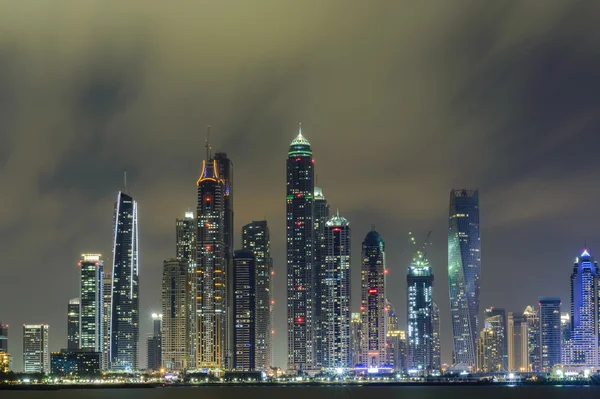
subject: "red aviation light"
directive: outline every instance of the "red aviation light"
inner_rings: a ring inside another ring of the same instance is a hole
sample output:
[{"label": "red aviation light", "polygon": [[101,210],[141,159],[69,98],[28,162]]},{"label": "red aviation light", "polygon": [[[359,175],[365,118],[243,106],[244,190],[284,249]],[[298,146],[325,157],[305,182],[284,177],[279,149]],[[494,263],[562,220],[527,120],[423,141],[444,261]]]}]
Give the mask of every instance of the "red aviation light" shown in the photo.
[{"label": "red aviation light", "polygon": [[298,285],[300,286],[297,286],[298,291],[299,290],[302,290],[302,286]]},{"label": "red aviation light", "polygon": [[360,308],[361,311],[364,311],[365,309],[364,305],[363,307],[362,305]]},{"label": "red aviation light", "polygon": [[211,198],[210,197],[206,197],[205,201],[206,199],[206,202],[210,202],[211,200]]},{"label": "red aviation light", "polygon": [[333,228],[333,231],[338,232],[342,229],[335,227],[337,228]]},{"label": "red aviation light", "polygon": [[78,262],[78,266],[82,266],[82,263],[80,262]]},{"label": "red aviation light", "polygon": [[295,159],[297,160],[295,161],[299,161],[302,159],[299,157]]},{"label": "red aviation light", "polygon": [[205,249],[210,251],[211,250],[211,246],[209,245],[208,245],[205,247],[207,248]]},{"label": "red aviation light", "polygon": [[271,330],[271,334],[275,334],[275,330]]},{"label": "red aviation light", "polygon": [[95,266],[99,266],[99,263],[97,262],[96,261]]},{"label": "red aviation light", "polygon": [[300,317],[298,317],[297,319],[296,317],[296,322],[301,323],[305,322],[304,321],[304,318]]},{"label": "red aviation light", "polygon": [[300,194],[299,192],[296,196],[297,198],[301,198],[302,196],[301,192]]},{"label": "red aviation light", "polygon": [[275,300],[272,300],[271,303],[273,306],[275,304]]},{"label": "red aviation light", "polygon": [[376,289],[369,289],[368,292],[370,294],[375,294],[379,291]]},{"label": "red aviation light", "polygon": [[384,274],[388,274],[389,273],[388,269],[384,269]]}]

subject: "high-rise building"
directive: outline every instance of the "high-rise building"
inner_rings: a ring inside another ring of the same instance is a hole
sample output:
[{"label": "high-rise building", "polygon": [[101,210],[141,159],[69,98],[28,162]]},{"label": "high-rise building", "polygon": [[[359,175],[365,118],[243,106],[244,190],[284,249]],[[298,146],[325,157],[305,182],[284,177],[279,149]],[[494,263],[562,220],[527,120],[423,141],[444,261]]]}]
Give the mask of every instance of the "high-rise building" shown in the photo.
[{"label": "high-rise building", "polygon": [[398,330],[399,328],[399,322],[397,314],[395,308],[389,299],[386,298],[385,301],[386,305],[385,307],[386,313],[387,311],[386,316],[387,330]]},{"label": "high-rise building", "polygon": [[49,326],[44,324],[39,325],[23,325],[23,371],[26,373],[50,373],[49,330]]},{"label": "high-rise building", "polygon": [[408,269],[407,280],[407,314],[408,326],[407,331],[408,353],[408,366],[409,372],[430,372],[433,368],[433,303],[432,290],[434,278],[433,272],[428,260],[423,252],[419,250],[414,254],[411,264]]},{"label": "high-rise building", "polygon": [[362,352],[362,341],[361,343],[362,330],[361,313],[351,313],[351,320],[350,324],[351,328],[351,353],[352,361],[351,365],[354,366],[361,364]]},{"label": "high-rise building", "polygon": [[502,309],[492,307],[485,310],[485,315],[484,324],[486,332],[483,336],[485,340],[486,350],[485,355],[487,364],[485,368],[486,372],[505,372],[508,368],[507,341],[507,334],[506,311]]},{"label": "high-rise building", "polygon": [[513,372],[526,372],[528,369],[528,365],[527,324],[523,315],[515,314],[512,312],[508,312],[507,335],[508,367],[508,371]]},{"label": "high-rise building", "polygon": [[196,339],[195,354],[197,368],[222,369],[227,366],[229,333],[227,328],[229,319],[228,313],[228,288],[230,276],[229,258],[229,248],[226,239],[226,193],[227,187],[224,176],[220,175],[220,164],[207,152],[207,159],[203,161],[202,171],[197,181],[197,233],[196,237],[197,249],[196,274],[197,278],[196,285]]},{"label": "high-rise building", "polygon": [[547,372],[552,371],[553,366],[561,363],[561,347],[562,341],[560,317],[560,310],[561,302],[560,298],[545,297],[539,299],[540,338],[541,360],[542,371]]},{"label": "high-rise building", "polygon": [[162,344],[161,340],[162,322],[162,314],[153,313],[151,316],[153,323],[153,331],[151,335],[147,338],[147,343],[146,347],[147,351],[147,370],[151,370],[156,371],[160,370],[162,366]]},{"label": "high-rise building", "polygon": [[192,296],[190,293],[192,276],[189,272],[189,266],[186,260],[173,259],[164,261],[163,265],[161,298],[162,306],[161,341],[161,358],[162,366],[170,371],[180,371],[194,367],[190,362],[191,349],[190,330],[190,316]]},{"label": "high-rise building", "polygon": [[110,363],[110,349],[111,335],[110,331],[111,319],[112,287],[112,274],[105,270],[103,282],[103,321],[102,325],[103,343],[103,347],[101,359],[102,363],[102,370],[108,370]]},{"label": "high-rise building", "polygon": [[[580,256],[576,259],[571,276],[571,337],[565,349],[565,359],[569,365],[593,368],[598,367],[598,291],[600,272],[597,262],[593,259],[588,251],[584,250]],[[550,324],[554,325],[555,321],[553,318]],[[554,335],[550,340],[554,342]],[[556,305],[551,309],[556,310]]]},{"label": "high-rise building", "polygon": [[233,369],[240,371],[253,371],[256,367],[255,357],[256,345],[256,277],[255,256],[253,251],[249,249],[235,251],[234,258],[233,278],[234,300],[233,304],[234,324],[234,352]]},{"label": "high-rise building", "polygon": [[320,282],[327,287],[327,297],[324,315],[324,328],[322,336],[317,336],[314,340],[322,340],[321,346],[325,348],[323,368],[333,370],[350,368],[352,362],[350,348],[350,320],[351,316],[350,289],[351,231],[349,223],[344,217],[340,216],[338,211],[336,215],[330,218],[326,223],[325,230],[326,252],[325,258],[326,266],[325,282]]},{"label": "high-rise building", "polygon": [[313,336],[313,325],[315,288],[314,283],[314,250],[313,245],[314,229],[314,163],[310,144],[302,134],[300,126],[298,136],[292,141],[288,152],[287,167],[286,212],[287,266],[287,279],[288,369],[300,372],[313,368],[314,357]]},{"label": "high-rise building", "polygon": [[75,298],[70,300],[68,304],[67,321],[67,348],[71,351],[76,350],[80,348],[80,298]]},{"label": "high-rise building", "polygon": [[10,356],[8,352],[0,352],[0,373],[6,373],[10,372],[11,364],[11,360]]},{"label": "high-rise building", "polygon": [[[562,348],[566,348],[571,337],[571,328],[570,313],[568,312],[561,312],[561,332]],[[564,360],[563,363],[565,363]],[[564,357],[564,352],[563,355]]]},{"label": "high-rise building", "polygon": [[480,331],[480,335],[477,342],[477,348],[476,355],[477,359],[476,368],[478,372],[483,373],[492,372],[496,369],[497,363],[495,363],[497,356],[496,349],[497,351],[497,341],[494,335],[494,331],[489,328],[485,327]]},{"label": "high-rise building", "polygon": [[313,262],[314,272],[313,278],[314,284],[314,314],[313,318],[314,334],[314,365],[317,369],[322,368],[325,360],[327,349],[325,337],[327,300],[328,288],[326,283],[327,279],[326,248],[325,225],[329,217],[329,206],[327,201],[323,194],[322,189],[314,186],[314,264]]},{"label": "high-rise building", "polygon": [[190,298],[188,301],[189,311],[186,313],[190,316],[189,325],[189,365],[196,365],[196,346],[197,342],[196,329],[196,306],[197,284],[196,270],[197,254],[197,244],[196,240],[197,230],[197,222],[193,212],[188,211],[184,213],[184,217],[180,219],[176,219],[176,260],[187,262],[190,280],[189,283],[190,287],[188,291]]},{"label": "high-rise building", "polygon": [[110,344],[110,368],[114,370],[131,371],[139,369],[139,288],[138,241],[138,209],[137,202],[129,195],[119,191],[115,206],[114,221],[114,238],[113,253],[114,257],[112,275],[111,321],[110,330],[111,337]]},{"label": "high-rise building", "polygon": [[432,370],[437,373],[441,372],[441,342],[439,310],[437,304],[433,301],[432,312],[432,330],[433,328],[432,337]]},{"label": "high-rise building", "polygon": [[[362,365],[376,369],[387,363],[386,354],[387,330],[389,324],[397,329],[397,319],[393,307],[387,303],[386,294],[386,261],[384,241],[378,232],[372,229],[366,236],[362,243],[361,262],[361,302],[362,338]],[[396,319],[395,325],[386,322],[386,318]]]},{"label": "high-rise building", "polygon": [[477,338],[480,289],[481,256],[480,251],[479,206],[478,190],[451,190],[450,197],[448,247],[448,265],[451,320],[453,334],[454,348],[453,354],[455,366],[470,369],[476,366],[476,344]]},{"label": "high-rise building", "polygon": [[527,335],[527,372],[541,372],[540,341],[540,332],[539,313],[531,306],[527,306],[523,314],[524,319],[525,319]]},{"label": "high-rise building", "polygon": [[408,372],[407,363],[407,346],[406,331],[402,330],[387,330],[387,348],[386,353],[387,367],[392,367],[394,371],[402,373]]},{"label": "high-rise building", "polygon": [[102,321],[103,323],[103,262],[100,254],[82,254],[82,258],[79,262],[80,274],[80,348],[95,352],[102,352],[103,348]]},{"label": "high-rise building", "polygon": [[8,330],[9,326],[0,322],[0,372],[8,373],[10,370],[10,356],[8,352]]},{"label": "high-rise building", "polygon": [[242,244],[243,248],[251,250],[254,254],[256,290],[255,295],[256,299],[255,320],[256,335],[255,362],[256,369],[268,371],[272,364],[272,315],[273,299],[272,282],[273,262],[270,253],[270,232],[266,221],[254,221],[242,227]]},{"label": "high-rise building", "polygon": [[101,371],[101,359],[102,354],[94,351],[90,351],[83,349],[71,351],[63,349],[63,350],[51,354],[51,372],[53,376],[69,376],[90,377],[99,375]]}]

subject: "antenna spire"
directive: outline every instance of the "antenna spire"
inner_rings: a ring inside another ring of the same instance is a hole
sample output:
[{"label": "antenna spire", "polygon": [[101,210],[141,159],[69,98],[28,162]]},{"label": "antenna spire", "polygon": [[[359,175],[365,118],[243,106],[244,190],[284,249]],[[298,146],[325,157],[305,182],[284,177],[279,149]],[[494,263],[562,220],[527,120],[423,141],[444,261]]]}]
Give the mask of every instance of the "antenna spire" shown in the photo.
[{"label": "antenna spire", "polygon": [[207,133],[205,142],[206,154],[206,158],[207,162],[209,160],[211,155],[210,153],[212,148],[211,149],[210,142],[210,125],[207,125]]},{"label": "antenna spire", "polygon": [[124,190],[128,195],[129,191],[128,193],[127,182],[127,173],[125,168],[123,176],[124,178]]},{"label": "antenna spire", "polygon": [[299,122],[299,129],[298,127],[299,136],[302,136],[302,124],[303,123]]}]

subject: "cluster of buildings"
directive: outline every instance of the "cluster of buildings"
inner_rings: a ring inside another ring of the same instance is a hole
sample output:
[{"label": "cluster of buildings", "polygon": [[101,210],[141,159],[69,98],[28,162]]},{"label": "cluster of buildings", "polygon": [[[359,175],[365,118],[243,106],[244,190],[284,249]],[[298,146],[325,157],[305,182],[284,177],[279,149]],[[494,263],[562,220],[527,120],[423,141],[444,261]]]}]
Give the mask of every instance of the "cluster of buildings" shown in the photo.
[{"label": "cluster of buildings", "polygon": [[[429,236],[421,248],[416,245],[413,258],[406,271],[407,321],[405,328],[400,328],[396,311],[388,297],[385,241],[374,228],[365,233],[360,252],[361,283],[359,312],[351,313],[351,253],[351,223],[337,211],[333,214],[321,188],[315,186],[315,165],[312,148],[300,129],[288,149],[286,189],[287,369],[290,374],[347,373],[372,374],[400,372],[412,375],[437,375],[443,371],[440,356],[440,314],[433,300],[434,274],[426,254]],[[234,230],[234,194],[233,163],[224,152],[213,154],[207,139],[205,160],[197,180],[197,212],[185,212],[183,217],[176,219],[174,257],[163,261],[161,300],[161,313],[152,315],[153,331],[146,341],[147,369],[164,372],[198,371],[208,373],[270,371],[273,366],[273,267],[268,221],[250,221],[237,234]],[[550,371],[558,365],[588,368],[597,368],[599,344],[598,267],[586,250],[576,261],[571,278],[571,313],[561,315],[559,298],[541,298],[537,307],[528,306],[521,315],[495,308],[485,309],[483,324],[479,323],[480,272],[481,268],[478,191],[460,189],[450,192],[448,244],[448,267],[454,364],[446,371],[499,373]],[[105,370],[127,372],[145,368],[139,364],[139,289],[137,203],[128,193],[119,192],[115,206],[112,269],[107,271],[101,254],[83,254],[79,263],[80,295],[67,304],[67,347],[57,353],[49,353],[47,325],[23,325],[23,371],[68,375],[93,374]],[[7,346],[8,326],[0,324],[0,371],[9,369],[10,358]],[[236,246],[235,235],[242,239]]]}]

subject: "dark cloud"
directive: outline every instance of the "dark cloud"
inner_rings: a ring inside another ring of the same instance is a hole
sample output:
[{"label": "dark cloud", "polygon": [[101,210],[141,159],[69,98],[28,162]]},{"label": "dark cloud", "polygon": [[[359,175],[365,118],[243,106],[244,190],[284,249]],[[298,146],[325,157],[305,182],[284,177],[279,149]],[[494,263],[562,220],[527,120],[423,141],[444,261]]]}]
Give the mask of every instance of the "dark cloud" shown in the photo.
[{"label": "dark cloud", "polygon": [[277,364],[285,365],[284,173],[286,150],[300,120],[314,150],[319,183],[331,205],[352,221],[354,288],[358,288],[359,244],[374,223],[386,241],[390,268],[390,297],[401,317],[405,312],[405,270],[411,255],[406,233],[411,230],[423,236],[433,228],[431,256],[436,274],[435,298],[442,312],[443,358],[449,362],[451,352],[446,265],[447,203],[451,187],[480,187],[483,265],[482,303],[519,311],[542,295],[559,295],[567,303],[569,264],[586,239],[594,249],[599,218],[594,180],[600,169],[596,156],[600,123],[597,112],[600,75],[600,34],[595,27],[600,7],[592,2],[529,1],[525,2],[355,2],[339,1],[198,3],[186,1],[146,4],[111,2],[2,2],[0,21],[0,250],[3,255],[0,283],[3,304],[0,319],[12,324],[10,346],[19,369],[21,346],[19,324],[50,322],[52,350],[65,346],[66,301],[77,295],[77,258],[85,251],[101,251],[110,267],[112,208],[126,168],[129,188],[140,204],[141,288],[143,318],[159,307],[161,261],[174,253],[174,219],[195,204],[195,181],[204,153],[206,125],[211,124],[213,149],[229,153],[235,165],[236,226],[265,217],[271,225],[276,272]]}]

